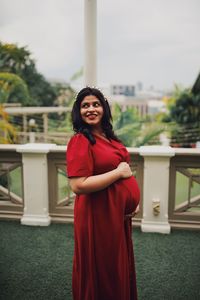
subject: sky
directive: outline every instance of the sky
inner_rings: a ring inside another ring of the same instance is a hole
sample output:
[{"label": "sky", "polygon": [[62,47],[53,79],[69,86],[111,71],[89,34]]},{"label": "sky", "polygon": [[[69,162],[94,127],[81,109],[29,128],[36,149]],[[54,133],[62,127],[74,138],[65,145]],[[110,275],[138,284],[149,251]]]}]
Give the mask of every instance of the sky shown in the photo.
[{"label": "sky", "polygon": [[[187,88],[192,86],[200,71],[200,0],[97,0],[97,86],[108,86],[112,84],[132,85],[142,82],[144,88],[154,87],[154,89],[166,90],[172,89],[175,83]],[[84,0],[0,0],[0,41],[6,43],[16,43],[21,47],[26,45],[36,62],[37,69],[48,79],[62,80],[69,82],[71,77],[84,65]]]}]

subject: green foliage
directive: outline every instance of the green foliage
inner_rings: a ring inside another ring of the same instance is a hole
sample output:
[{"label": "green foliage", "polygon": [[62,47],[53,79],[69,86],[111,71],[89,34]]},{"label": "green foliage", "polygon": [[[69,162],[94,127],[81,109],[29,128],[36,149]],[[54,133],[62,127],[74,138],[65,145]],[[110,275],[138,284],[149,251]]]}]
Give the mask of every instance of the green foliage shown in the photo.
[{"label": "green foliage", "polygon": [[75,96],[75,92],[72,87],[69,84],[57,83],[52,84],[52,85],[56,93],[57,97],[55,102],[57,106],[58,105],[72,107],[72,105],[74,101]]},{"label": "green foliage", "polygon": [[72,130],[71,118],[71,114],[69,113],[63,113],[61,117],[60,115],[58,119],[58,114],[56,119],[54,116],[53,118],[49,119],[49,131],[54,132],[63,132],[70,133]]},{"label": "green foliage", "polygon": [[6,103],[4,102],[11,103],[22,103],[23,105],[27,105],[29,101],[30,96],[29,95],[28,89],[26,83],[18,76],[14,74],[10,73],[0,73],[0,103]]},{"label": "green foliage", "polygon": [[114,123],[113,121],[113,127],[116,134],[123,143],[127,146],[132,147],[130,146],[138,147],[143,145],[152,144],[159,144],[159,134],[164,131],[164,127],[159,124],[148,122],[144,120],[138,115],[137,111],[133,107],[129,108],[125,111],[122,112],[120,106],[117,104],[115,104],[112,110]]},{"label": "green foliage", "polygon": [[170,111],[170,115],[171,119],[179,124],[190,124],[192,123],[194,127],[200,123],[200,95],[194,95],[190,92],[184,91],[179,97],[176,101],[175,105],[171,107]]},{"label": "green foliage", "polygon": [[169,102],[168,109],[168,114],[165,115],[163,119],[164,122],[170,122],[174,124],[171,128],[171,135],[172,145],[175,144],[177,145],[175,146],[190,147],[198,141],[200,140],[200,94],[193,94],[189,89],[181,90],[176,88],[172,97]]},{"label": "green foliage", "polygon": [[35,61],[31,58],[31,54],[26,47],[19,47],[14,44],[4,44],[0,42],[0,72],[7,73],[13,73],[17,75],[22,78],[25,82],[27,84],[30,96],[29,101],[26,105],[50,106],[54,104],[54,101],[56,97],[56,92],[48,81],[36,70]]},{"label": "green foliage", "polygon": [[131,146],[135,145],[135,141],[136,141],[139,135],[139,133],[141,129],[141,125],[140,123],[137,123],[133,124],[129,124],[125,125],[122,127],[114,131],[119,138],[124,144],[126,146]]},{"label": "green foliage", "polygon": [[165,127],[158,123],[144,123],[144,125],[142,129],[140,134],[135,141],[134,145],[135,147],[139,147],[145,145],[151,145],[160,144],[159,136],[163,131],[164,133]]},{"label": "green foliage", "polygon": [[18,47],[17,45],[13,44],[4,44],[0,42],[0,68],[1,72],[6,72],[18,74],[21,78],[22,76],[23,78],[24,72],[27,68],[28,67],[32,66],[33,68],[35,65],[34,61],[31,57],[30,58],[31,54],[26,48],[27,47]]},{"label": "green foliage", "polygon": [[26,69],[24,76],[28,86],[29,86],[29,90],[32,100],[30,104],[30,105],[45,106],[53,106],[57,95],[54,89],[51,84],[47,81],[45,80],[44,76],[37,72],[35,68],[30,67]]},{"label": "green foliage", "polygon": [[140,124],[135,122],[138,118],[134,109],[133,108],[129,108],[125,111],[123,112],[122,113],[121,108],[118,104],[114,104],[113,109],[112,107],[113,123],[113,127],[116,134],[123,143],[127,146],[131,146],[133,142],[134,138],[134,132],[138,132],[140,128]]},{"label": "green foliage", "polygon": [[163,120],[174,122],[178,124],[186,125],[187,124],[191,124],[195,127],[200,121],[200,94],[198,94],[194,95],[189,89],[182,89],[182,90],[178,87],[176,86],[174,91],[172,97],[168,99],[167,107],[168,109],[168,113],[163,116]]},{"label": "green foliage", "polygon": [[0,105],[0,144],[16,143],[16,131],[14,127],[9,123],[9,118],[7,114],[3,109],[2,105]]}]

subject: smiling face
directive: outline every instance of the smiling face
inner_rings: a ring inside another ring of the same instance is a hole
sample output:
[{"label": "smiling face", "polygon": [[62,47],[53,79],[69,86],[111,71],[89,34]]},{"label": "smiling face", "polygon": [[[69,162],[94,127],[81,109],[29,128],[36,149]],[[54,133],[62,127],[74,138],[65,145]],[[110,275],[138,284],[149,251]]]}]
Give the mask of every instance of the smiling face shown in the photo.
[{"label": "smiling face", "polygon": [[96,96],[90,95],[85,97],[81,103],[80,108],[80,113],[83,121],[87,124],[91,126],[96,129],[99,128],[100,130],[101,126],[101,121],[104,113],[102,105],[100,101]]}]

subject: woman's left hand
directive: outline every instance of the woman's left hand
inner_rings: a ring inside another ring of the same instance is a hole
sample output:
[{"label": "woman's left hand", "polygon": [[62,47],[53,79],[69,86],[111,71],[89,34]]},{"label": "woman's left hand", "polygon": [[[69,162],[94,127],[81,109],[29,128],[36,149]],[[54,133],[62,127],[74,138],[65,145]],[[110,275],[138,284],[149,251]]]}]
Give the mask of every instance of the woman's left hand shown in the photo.
[{"label": "woman's left hand", "polygon": [[135,211],[130,214],[125,215],[125,219],[134,217],[135,215],[139,213],[139,205],[138,205],[135,210]]}]

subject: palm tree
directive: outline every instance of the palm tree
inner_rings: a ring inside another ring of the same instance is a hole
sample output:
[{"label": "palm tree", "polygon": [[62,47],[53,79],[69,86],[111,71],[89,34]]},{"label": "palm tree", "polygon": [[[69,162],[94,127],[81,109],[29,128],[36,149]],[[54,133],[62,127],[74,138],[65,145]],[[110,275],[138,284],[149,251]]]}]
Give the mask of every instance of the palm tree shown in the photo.
[{"label": "palm tree", "polygon": [[122,112],[120,107],[117,103],[112,107],[113,121],[113,127],[116,134],[123,143],[128,147],[139,147],[143,145],[152,144],[159,144],[159,135],[165,130],[163,125],[156,123],[148,122],[140,118],[135,108],[131,107],[126,109],[128,110]]},{"label": "palm tree", "polygon": [[27,86],[23,79],[18,76],[18,75],[10,73],[0,73],[0,103],[14,103],[19,102],[23,104],[27,104],[29,100],[29,94]]},{"label": "palm tree", "polygon": [[2,105],[0,105],[0,144],[4,144],[13,143],[16,141],[16,132],[13,126],[9,123],[9,119],[7,114],[3,109]]}]

